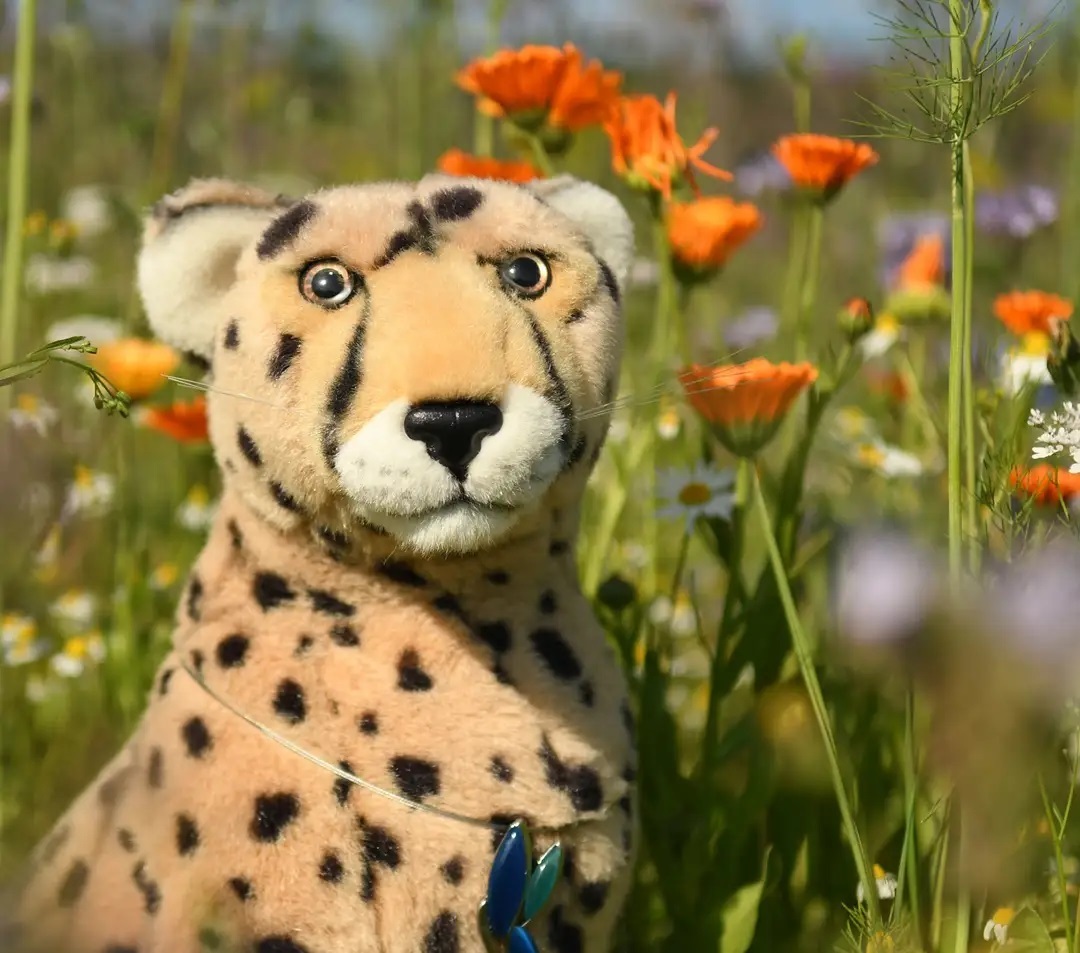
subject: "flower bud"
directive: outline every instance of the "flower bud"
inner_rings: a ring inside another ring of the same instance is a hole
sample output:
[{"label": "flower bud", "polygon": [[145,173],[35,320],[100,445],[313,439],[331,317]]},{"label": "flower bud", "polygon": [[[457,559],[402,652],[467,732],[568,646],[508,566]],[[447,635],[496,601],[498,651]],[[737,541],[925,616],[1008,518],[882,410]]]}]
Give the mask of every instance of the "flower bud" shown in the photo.
[{"label": "flower bud", "polygon": [[601,583],[597,591],[597,596],[601,604],[616,611],[621,611],[627,608],[635,602],[637,595],[634,584],[614,573]]},{"label": "flower bud", "polygon": [[839,316],[839,324],[842,331],[849,342],[854,343],[866,335],[872,328],[874,324],[874,318],[872,306],[868,298],[856,297],[849,300],[842,309]]}]

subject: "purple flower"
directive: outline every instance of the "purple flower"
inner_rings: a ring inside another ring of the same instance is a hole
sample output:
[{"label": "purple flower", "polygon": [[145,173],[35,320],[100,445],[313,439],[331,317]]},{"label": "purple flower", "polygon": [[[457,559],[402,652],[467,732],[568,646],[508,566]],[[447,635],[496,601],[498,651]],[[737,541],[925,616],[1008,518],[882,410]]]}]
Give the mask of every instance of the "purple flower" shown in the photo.
[{"label": "purple flower", "polygon": [[975,218],[977,227],[988,234],[1019,239],[1030,237],[1034,232],[1055,222],[1059,214],[1058,198],[1054,191],[1045,187],[1030,184],[1013,189],[996,192],[981,192],[976,197]]},{"label": "purple flower", "polygon": [[919,238],[930,235],[940,235],[945,243],[945,283],[947,287],[951,276],[951,235],[949,219],[945,214],[931,211],[890,215],[880,223],[878,230],[878,240],[881,253],[881,266],[880,279],[883,286],[889,288],[894,286],[899,269],[910,254]]},{"label": "purple flower", "polygon": [[741,194],[747,197],[755,197],[766,191],[785,191],[791,187],[791,180],[786,170],[771,152],[763,152],[743,161],[736,166],[733,173],[735,185]]},{"label": "purple flower", "polygon": [[733,349],[742,349],[751,347],[756,344],[770,339],[775,336],[779,325],[778,318],[774,310],[765,306],[757,306],[748,309],[724,329],[724,342]]}]

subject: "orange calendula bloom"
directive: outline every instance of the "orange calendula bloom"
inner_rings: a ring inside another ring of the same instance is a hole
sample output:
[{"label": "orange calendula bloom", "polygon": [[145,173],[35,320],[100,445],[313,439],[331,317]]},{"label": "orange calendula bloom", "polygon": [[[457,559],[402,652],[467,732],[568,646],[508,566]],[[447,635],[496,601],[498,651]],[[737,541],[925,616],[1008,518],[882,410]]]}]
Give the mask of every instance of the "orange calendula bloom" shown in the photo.
[{"label": "orange calendula bloom", "polygon": [[440,171],[450,175],[524,183],[540,178],[542,173],[526,161],[506,160],[473,156],[455,148],[447,151],[439,158],[437,166]]},{"label": "orange calendula bloom", "polygon": [[722,267],[733,252],[761,227],[762,217],[757,207],[750,203],[739,203],[727,197],[710,197],[683,203],[674,203],[668,208],[667,233],[672,252],[677,263],[689,269],[706,272]]},{"label": "orange calendula bloom", "polygon": [[896,284],[899,288],[908,290],[928,287],[936,287],[943,284],[945,275],[944,242],[940,235],[931,234],[919,237],[910,253],[901,264],[897,274]]},{"label": "orange calendula bloom", "polygon": [[618,102],[623,76],[620,72],[604,70],[601,63],[595,60],[583,66],[579,55],[575,53],[565,72],[550,105],[547,121],[550,126],[572,132],[605,121]]},{"label": "orange calendula bloom", "polygon": [[199,443],[206,442],[208,438],[208,422],[205,398],[200,396],[189,402],[178,401],[169,406],[148,409],[142,417],[143,424],[149,428],[162,433],[182,443]]},{"label": "orange calendula bloom", "polygon": [[1016,467],[1010,474],[1010,484],[1016,491],[1031,499],[1037,506],[1058,507],[1063,503],[1068,504],[1080,497],[1080,474],[1072,474],[1068,469],[1055,467],[1048,464],[1039,464],[1030,468]]},{"label": "orange calendula bloom", "polygon": [[857,174],[878,161],[878,153],[868,145],[850,140],[815,134],[794,134],[782,138],[774,144],[772,152],[798,187],[818,193],[822,199],[829,199]]},{"label": "orange calendula bloom", "polygon": [[1068,321],[1073,311],[1072,303],[1059,296],[1039,291],[1016,291],[1000,295],[994,300],[994,313],[1011,332],[1020,336],[1033,332],[1044,334],[1052,337],[1059,322]]},{"label": "orange calendula bloom", "polygon": [[179,364],[180,356],[174,349],[162,343],[136,338],[127,338],[109,342],[98,347],[97,353],[90,357],[91,364],[120,390],[124,392],[133,400],[143,399],[153,394],[165,384],[165,375],[170,374]]},{"label": "orange calendula bloom", "polygon": [[684,177],[697,194],[698,190],[693,174],[695,169],[719,179],[731,180],[731,174],[704,161],[702,157],[719,133],[715,128],[708,128],[693,146],[687,147],[678,133],[675,120],[676,94],[672,91],[662,105],[654,96],[642,95],[621,98],[604,127],[611,142],[614,171],[634,187],[654,189],[670,199],[673,185]]},{"label": "orange calendula bloom", "polygon": [[818,377],[818,370],[809,363],[792,364],[787,362],[775,364],[761,357],[741,364],[714,367],[692,364],[680,373],[680,381],[691,405],[713,428],[721,442],[735,454],[746,457],[753,456],[774,434],[794,402]]}]

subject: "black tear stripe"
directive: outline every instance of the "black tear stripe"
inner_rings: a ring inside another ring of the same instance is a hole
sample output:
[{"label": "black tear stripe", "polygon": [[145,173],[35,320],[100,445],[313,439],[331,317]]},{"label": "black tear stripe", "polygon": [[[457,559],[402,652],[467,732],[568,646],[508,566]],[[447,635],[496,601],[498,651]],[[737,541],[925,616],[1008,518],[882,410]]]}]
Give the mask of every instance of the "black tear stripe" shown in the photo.
[{"label": "black tear stripe", "polygon": [[620,291],[614,273],[610,267],[604,260],[597,258],[597,263],[600,270],[602,282],[616,305],[620,304],[621,298]]},{"label": "black tear stripe", "polygon": [[560,439],[565,459],[569,460],[574,447],[573,434],[573,410],[572,401],[567,387],[558,371],[550,344],[536,319],[527,309],[524,309],[534,341],[541,354],[553,399],[562,418],[562,433]]},{"label": "black tear stripe", "polygon": [[278,380],[286,373],[300,352],[303,340],[292,334],[284,333],[279,336],[278,345],[268,365],[268,375],[271,380]]},{"label": "black tear stripe", "polygon": [[328,419],[324,427],[322,446],[324,457],[332,471],[339,446],[337,441],[339,424],[351,405],[362,381],[361,360],[368,316],[370,309],[370,298],[365,298],[364,308],[348,345],[344,361],[333,381],[327,401],[326,412]]},{"label": "black tear stripe", "polygon": [[270,224],[261,237],[256,247],[258,257],[263,260],[271,259],[279,254],[297,240],[302,230],[315,216],[318,210],[317,206],[309,200],[302,200],[294,205]]},{"label": "black tear stripe", "polygon": [[299,502],[279,483],[272,480],[268,487],[276,503],[284,509],[292,513],[297,513],[301,512],[302,508]]}]

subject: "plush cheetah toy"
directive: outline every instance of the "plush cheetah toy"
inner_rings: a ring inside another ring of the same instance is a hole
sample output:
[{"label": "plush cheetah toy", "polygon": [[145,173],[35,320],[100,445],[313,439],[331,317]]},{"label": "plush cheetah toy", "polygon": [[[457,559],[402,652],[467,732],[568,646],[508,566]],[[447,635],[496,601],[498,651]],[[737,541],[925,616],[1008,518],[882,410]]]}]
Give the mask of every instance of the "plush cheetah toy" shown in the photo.
[{"label": "plush cheetah toy", "polygon": [[[574,544],[581,493],[608,426],[602,410],[615,391],[621,340],[618,299],[632,256],[632,227],[617,199],[593,185],[562,177],[528,187],[439,176],[424,181],[330,188],[294,203],[227,180],[198,180],[157,204],[146,225],[138,281],[151,325],[160,337],[208,364],[211,439],[225,478],[220,510],[182,598],[172,652],[162,664],[137,732],[36,851],[14,921],[27,948],[52,953],[191,953],[211,949],[280,953],[482,953],[478,915],[500,830],[513,819],[557,833],[566,851],[565,873],[545,914],[528,928],[543,951],[608,951],[632,862],[634,751],[627,687],[575,578]],[[252,726],[241,713],[330,764],[420,805],[404,804],[336,776]],[[422,808],[426,806],[489,823],[479,827]],[[538,832],[532,844],[538,856],[555,836]]]}]

